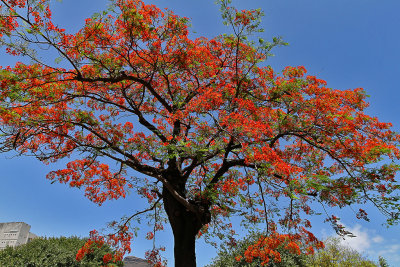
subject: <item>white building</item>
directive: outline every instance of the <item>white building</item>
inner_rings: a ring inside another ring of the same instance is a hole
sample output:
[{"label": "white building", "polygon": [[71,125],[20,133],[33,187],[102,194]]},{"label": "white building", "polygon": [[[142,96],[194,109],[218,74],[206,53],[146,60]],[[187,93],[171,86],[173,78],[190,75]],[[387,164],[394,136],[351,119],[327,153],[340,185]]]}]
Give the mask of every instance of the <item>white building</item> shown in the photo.
[{"label": "white building", "polygon": [[9,222],[7,223],[0,223],[0,250],[1,250],[8,246],[14,247],[20,245],[28,243],[28,242],[37,237],[35,234],[29,232],[31,227],[31,226],[23,222]]}]

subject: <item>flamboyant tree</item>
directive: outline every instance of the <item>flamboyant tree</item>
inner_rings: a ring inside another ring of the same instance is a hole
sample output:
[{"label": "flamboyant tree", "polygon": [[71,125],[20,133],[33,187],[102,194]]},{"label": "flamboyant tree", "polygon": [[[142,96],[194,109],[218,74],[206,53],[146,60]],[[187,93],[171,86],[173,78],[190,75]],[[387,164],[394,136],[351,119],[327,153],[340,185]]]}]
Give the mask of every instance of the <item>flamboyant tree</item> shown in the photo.
[{"label": "flamboyant tree", "polygon": [[[31,154],[46,164],[70,157],[71,161],[62,169],[49,173],[47,179],[83,189],[90,200],[100,205],[105,201],[125,197],[130,190],[148,199],[149,208],[110,224],[115,231],[103,236],[94,231],[90,239],[77,255],[78,260],[95,245],[105,242],[120,248],[119,253],[104,258],[105,263],[120,259],[125,251],[130,251],[131,227],[138,216],[148,213],[155,230],[146,235],[149,239],[168,222],[173,230],[175,266],[189,267],[196,265],[195,248],[196,237],[225,233],[229,243],[235,243],[229,219],[236,214],[248,227],[263,222],[267,234],[250,247],[243,256],[250,262],[255,256],[265,264],[272,258],[279,262],[280,255],[275,249],[283,246],[293,253],[309,253],[322,245],[309,230],[311,226],[309,219],[318,209],[318,205],[343,207],[370,201],[387,215],[390,224],[399,219],[395,175],[398,169],[394,162],[399,156],[398,146],[399,136],[390,130],[391,125],[364,114],[366,96],[363,90],[334,90],[326,87],[326,82],[313,76],[306,76],[304,67],[287,67],[280,75],[263,63],[273,46],[281,44],[280,38],[269,43],[262,40],[252,41],[251,34],[257,32],[261,10],[236,10],[225,0],[220,1],[223,18],[232,28],[232,34],[218,36],[213,39],[188,37],[188,20],[138,0],[113,0],[107,10],[88,19],[82,29],[75,33],[69,33],[53,23],[48,0],[0,0],[0,37],[6,53],[31,60],[29,64],[20,62],[13,66],[2,67],[0,71],[0,118],[3,151],[15,150],[22,155]],[[333,215],[327,214],[327,218],[339,233],[346,233]],[[159,258],[156,247],[147,256],[155,261]],[[367,219],[367,213],[360,209],[356,217]],[[44,57],[41,49],[48,51]]]}]

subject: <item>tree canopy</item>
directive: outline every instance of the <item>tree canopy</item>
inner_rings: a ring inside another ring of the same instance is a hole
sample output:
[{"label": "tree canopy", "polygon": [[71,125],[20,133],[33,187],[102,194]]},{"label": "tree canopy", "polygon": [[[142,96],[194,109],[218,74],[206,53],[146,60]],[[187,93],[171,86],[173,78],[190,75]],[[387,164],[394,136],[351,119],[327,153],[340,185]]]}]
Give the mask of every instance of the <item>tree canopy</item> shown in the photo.
[{"label": "tree canopy", "polygon": [[[234,243],[234,230],[229,218],[237,216],[246,228],[263,222],[267,234],[249,247],[246,260],[261,257],[263,265],[280,255],[276,250],[281,244],[294,253],[310,253],[324,245],[310,232],[310,217],[326,209],[326,218],[341,235],[347,233],[326,207],[340,207],[371,202],[387,216],[389,225],[399,220],[399,210],[396,179],[399,136],[391,130],[391,124],[381,122],[363,112],[368,105],[364,89],[344,90],[330,89],[324,80],[307,75],[304,67],[286,67],[280,74],[264,63],[272,48],[283,43],[278,37],[269,42],[258,39],[261,10],[237,10],[226,0],[218,1],[226,24],[231,26],[233,32],[212,38],[193,38],[189,36],[188,19],[137,0],[113,0],[108,9],[87,19],[81,30],[73,34],[53,23],[49,0],[0,0],[0,40],[8,54],[27,59],[30,63],[19,62],[14,66],[3,66],[0,71],[0,120],[2,151],[14,150],[23,155],[33,155],[46,164],[70,157],[65,168],[49,172],[47,179],[83,189],[88,199],[100,205],[106,201],[127,197],[130,191],[148,199],[148,208],[111,223],[112,232],[103,234],[93,231],[90,239],[78,254],[81,258],[93,243],[107,243],[120,250],[104,262],[119,260],[129,251],[136,220],[147,213],[154,229],[146,237],[152,239],[156,231],[162,230],[165,222],[170,223],[174,237],[175,266],[196,266],[195,237],[216,235]],[[154,246],[147,258],[161,265],[158,252],[164,249]],[[368,220],[367,212],[360,208],[356,218]],[[41,57],[41,48],[52,51]]]}]

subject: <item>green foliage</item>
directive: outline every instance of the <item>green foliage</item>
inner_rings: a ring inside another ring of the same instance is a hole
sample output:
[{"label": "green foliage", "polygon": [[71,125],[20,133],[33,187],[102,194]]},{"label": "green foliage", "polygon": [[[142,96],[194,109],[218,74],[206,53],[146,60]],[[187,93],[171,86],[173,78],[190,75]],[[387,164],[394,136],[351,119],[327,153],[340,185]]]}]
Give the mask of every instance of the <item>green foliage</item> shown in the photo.
[{"label": "green foliage", "polygon": [[380,256],[379,259],[379,266],[382,267],[389,267],[389,265],[386,260],[385,258],[384,260],[384,258]]},{"label": "green foliage", "polygon": [[310,267],[377,267],[378,265],[372,261],[368,259],[363,255],[351,248],[340,243],[340,238],[330,238],[325,241],[325,249],[321,250],[314,255],[310,257]]},{"label": "green foliage", "polygon": [[[76,255],[78,250],[85,244],[86,240],[78,237],[61,237],[59,238],[41,238],[35,239],[28,243],[14,248],[8,247],[0,252],[0,267],[14,267],[18,266],[35,267],[97,267],[103,264],[102,260],[104,255],[113,251],[107,245],[100,248],[94,247],[92,253],[88,254],[79,262],[76,261]],[[121,261],[115,265],[107,265],[110,266],[123,266]]]},{"label": "green foliage", "polygon": [[[223,247],[218,253],[218,255],[208,267],[256,267],[261,266],[261,259],[256,259],[250,263],[245,261],[243,257],[239,262],[235,258],[236,256],[243,255],[249,245],[253,244],[259,237],[260,233],[252,233],[247,237],[242,240],[238,241],[234,248],[228,247]],[[281,262],[275,262],[272,258],[267,266],[270,267],[307,267],[307,261],[308,259],[306,255],[299,255],[291,253],[286,249],[280,246],[277,250],[281,255]]]},{"label": "green foliage", "polygon": [[[260,9],[243,10],[239,11],[232,4],[232,0],[216,0],[215,3],[220,6],[220,10],[224,25],[232,27],[233,35],[224,34],[225,40],[228,44],[230,42],[235,43],[238,41],[246,43],[260,52],[262,52],[266,56],[273,56],[271,50],[275,47],[289,45],[280,37],[273,37],[272,41],[269,42],[259,37],[252,38],[258,34],[264,32],[264,29],[260,27],[262,17],[264,16],[264,12]],[[251,58],[249,54],[248,61]]]}]

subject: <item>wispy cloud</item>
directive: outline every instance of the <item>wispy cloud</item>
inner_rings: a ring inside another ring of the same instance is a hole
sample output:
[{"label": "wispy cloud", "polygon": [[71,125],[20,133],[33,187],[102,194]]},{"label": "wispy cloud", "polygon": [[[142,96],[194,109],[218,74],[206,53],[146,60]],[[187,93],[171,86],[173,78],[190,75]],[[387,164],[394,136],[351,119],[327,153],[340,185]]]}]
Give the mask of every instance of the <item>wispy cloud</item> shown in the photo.
[{"label": "wispy cloud", "polygon": [[372,241],[376,243],[382,243],[384,239],[382,239],[384,238],[380,236],[376,236],[372,238]]}]

